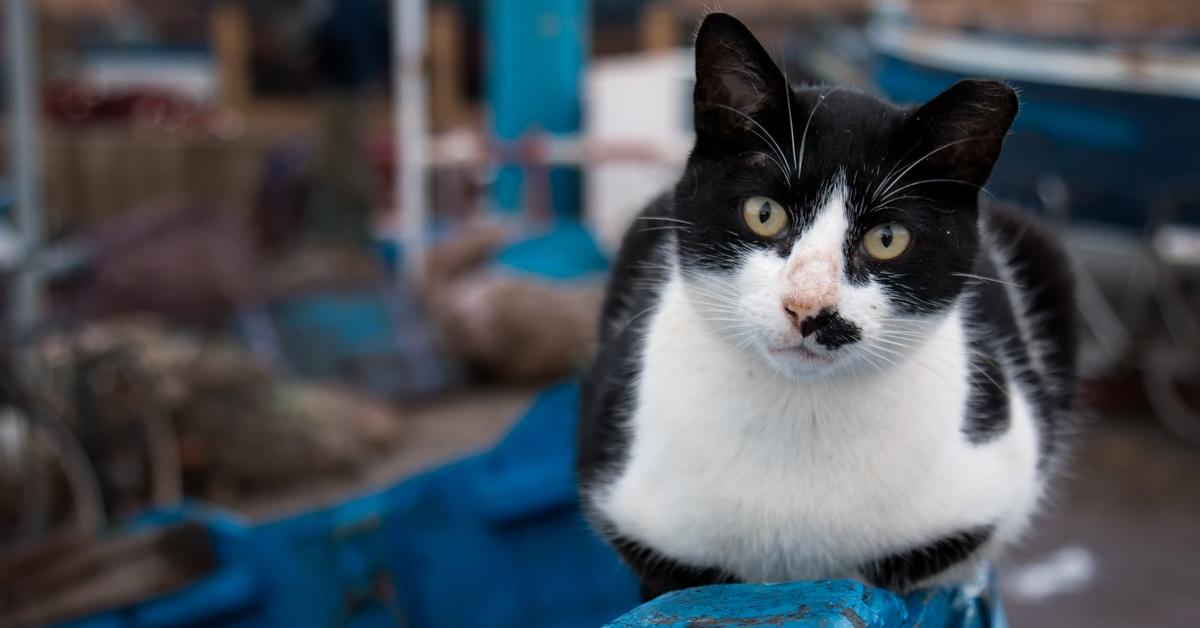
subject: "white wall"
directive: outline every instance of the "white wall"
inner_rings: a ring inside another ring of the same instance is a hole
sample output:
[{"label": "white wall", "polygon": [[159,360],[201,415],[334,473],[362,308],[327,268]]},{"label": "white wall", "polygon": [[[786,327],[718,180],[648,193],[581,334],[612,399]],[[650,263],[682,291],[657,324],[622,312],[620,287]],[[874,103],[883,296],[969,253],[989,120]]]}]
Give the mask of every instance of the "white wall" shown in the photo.
[{"label": "white wall", "polygon": [[[606,59],[593,64],[586,81],[584,138],[593,157],[585,167],[585,220],[606,250],[614,251],[628,225],[647,202],[674,184],[681,171],[693,141],[692,120],[693,55],[689,49],[671,52]],[[639,147],[658,155],[656,160],[619,160],[615,154]]]}]

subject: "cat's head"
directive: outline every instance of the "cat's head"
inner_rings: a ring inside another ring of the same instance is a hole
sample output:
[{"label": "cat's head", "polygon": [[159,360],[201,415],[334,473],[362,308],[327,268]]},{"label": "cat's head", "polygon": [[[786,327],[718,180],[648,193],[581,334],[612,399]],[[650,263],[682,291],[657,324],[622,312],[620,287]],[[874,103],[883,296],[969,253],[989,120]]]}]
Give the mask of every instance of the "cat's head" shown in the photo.
[{"label": "cat's head", "polygon": [[803,377],[897,362],[922,343],[934,325],[958,299],[979,250],[978,193],[990,175],[1019,103],[1013,90],[999,81],[962,80],[925,105],[905,109],[852,89],[789,86],[784,75],[745,26],[726,14],[711,14],[702,24],[696,40],[695,146],[674,195],[674,218],[687,226],[676,229],[678,264],[687,283],[689,299],[716,335],[759,354],[783,372]]}]

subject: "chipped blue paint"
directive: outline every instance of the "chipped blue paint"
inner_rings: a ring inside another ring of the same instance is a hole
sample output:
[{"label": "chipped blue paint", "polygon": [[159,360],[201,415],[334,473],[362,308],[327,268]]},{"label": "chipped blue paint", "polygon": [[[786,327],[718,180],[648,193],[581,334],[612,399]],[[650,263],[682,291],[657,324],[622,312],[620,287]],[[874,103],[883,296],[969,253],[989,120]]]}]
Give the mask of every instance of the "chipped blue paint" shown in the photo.
[{"label": "chipped blue paint", "polygon": [[823,580],[769,585],[744,584],[711,586],[684,590],[665,595],[630,612],[609,624],[609,628],[659,627],[678,628],[737,626],[770,626],[786,628],[1002,628],[1007,624],[991,586],[978,595],[961,590],[947,588],[918,592],[903,597],[850,580]]}]

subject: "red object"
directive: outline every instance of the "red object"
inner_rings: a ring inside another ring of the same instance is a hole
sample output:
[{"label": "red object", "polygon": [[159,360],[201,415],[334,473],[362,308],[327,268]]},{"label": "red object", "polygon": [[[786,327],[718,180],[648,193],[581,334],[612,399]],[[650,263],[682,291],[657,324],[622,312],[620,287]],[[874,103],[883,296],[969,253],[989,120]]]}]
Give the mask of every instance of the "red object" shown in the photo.
[{"label": "red object", "polygon": [[71,125],[89,125],[104,124],[156,129],[174,132],[204,133],[217,131],[217,125],[223,122],[219,110],[165,90],[137,89],[107,93],[82,83],[60,83],[46,87],[43,97],[43,109],[48,119],[56,123]]}]

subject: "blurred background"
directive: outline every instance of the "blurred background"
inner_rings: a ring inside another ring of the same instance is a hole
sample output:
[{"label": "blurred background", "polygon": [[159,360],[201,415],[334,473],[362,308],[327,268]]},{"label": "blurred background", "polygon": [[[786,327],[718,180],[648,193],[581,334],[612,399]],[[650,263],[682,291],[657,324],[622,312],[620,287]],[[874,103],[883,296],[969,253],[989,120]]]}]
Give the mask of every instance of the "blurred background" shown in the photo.
[{"label": "blurred background", "polygon": [[1182,626],[1200,623],[1200,222],[1200,4],[1191,0],[722,0],[5,0],[2,24],[4,124],[0,136],[0,627],[81,620],[83,625],[596,625],[636,604],[636,586],[579,521],[570,481],[571,388],[546,388],[571,377],[589,359],[608,260],[635,213],[678,175],[691,144],[691,36],[703,13],[718,7],[745,20],[794,80],[855,85],[905,103],[927,100],[961,76],[1004,78],[1019,88],[1024,104],[987,195],[1043,215],[1069,244],[1079,272],[1086,423],[1069,475],[1024,544],[1000,569],[1005,606],[1014,626]]}]

